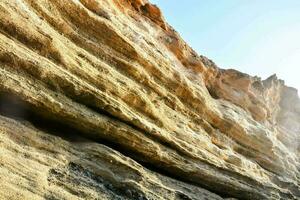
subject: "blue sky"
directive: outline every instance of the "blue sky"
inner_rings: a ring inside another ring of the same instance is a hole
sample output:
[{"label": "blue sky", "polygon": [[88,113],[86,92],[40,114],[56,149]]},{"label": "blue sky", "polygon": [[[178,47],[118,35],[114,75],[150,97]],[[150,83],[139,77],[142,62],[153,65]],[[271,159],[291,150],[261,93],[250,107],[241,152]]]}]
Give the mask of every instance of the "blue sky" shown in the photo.
[{"label": "blue sky", "polygon": [[275,73],[289,85],[300,89],[300,0],[186,0],[182,1],[160,0],[149,0],[153,3],[158,5],[162,10],[166,19],[197,52],[210,58],[221,68],[233,68],[252,75],[256,75],[265,78]]}]

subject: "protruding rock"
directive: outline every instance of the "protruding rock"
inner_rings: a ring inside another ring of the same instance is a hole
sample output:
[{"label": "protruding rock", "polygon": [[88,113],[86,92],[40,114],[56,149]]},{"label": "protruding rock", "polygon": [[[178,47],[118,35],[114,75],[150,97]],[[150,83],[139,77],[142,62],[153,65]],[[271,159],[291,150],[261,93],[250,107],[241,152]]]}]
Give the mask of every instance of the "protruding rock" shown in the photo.
[{"label": "protruding rock", "polygon": [[183,41],[179,34],[165,22],[159,9],[147,1],[139,0],[2,0],[0,4],[0,199],[176,199],[219,199],[230,197],[241,199],[299,199],[299,161],[300,101],[295,90],[287,87],[275,77],[262,80],[237,71],[219,69],[210,59],[199,55]]}]

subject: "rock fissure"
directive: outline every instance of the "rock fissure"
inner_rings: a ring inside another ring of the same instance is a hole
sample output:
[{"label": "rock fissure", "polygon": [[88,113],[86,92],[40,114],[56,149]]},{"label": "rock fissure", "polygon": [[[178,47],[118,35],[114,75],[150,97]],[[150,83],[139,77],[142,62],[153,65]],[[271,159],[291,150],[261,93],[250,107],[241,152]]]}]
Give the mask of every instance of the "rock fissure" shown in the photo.
[{"label": "rock fissure", "polygon": [[50,0],[2,0],[0,4],[0,154],[0,199],[157,199],[193,199],[222,199],[230,197],[241,199],[299,199],[300,101],[296,91],[274,76],[264,80],[233,70],[220,69],[211,60],[198,54],[183,41],[178,33],[167,23],[158,7],[145,0],[72,0],[68,1]]}]

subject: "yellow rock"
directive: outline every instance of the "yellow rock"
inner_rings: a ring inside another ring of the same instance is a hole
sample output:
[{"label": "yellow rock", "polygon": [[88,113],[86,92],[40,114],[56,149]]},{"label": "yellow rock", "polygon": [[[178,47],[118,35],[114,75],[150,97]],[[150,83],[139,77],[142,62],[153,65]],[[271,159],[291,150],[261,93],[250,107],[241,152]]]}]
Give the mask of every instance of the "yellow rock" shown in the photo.
[{"label": "yellow rock", "polygon": [[231,197],[241,199],[300,199],[299,155],[300,151],[300,101],[296,90],[288,87],[274,76],[264,80],[233,70],[220,69],[210,60],[194,52],[167,23],[158,7],[145,0],[1,0],[0,5],[0,194],[0,199],[172,199],[221,199]]}]

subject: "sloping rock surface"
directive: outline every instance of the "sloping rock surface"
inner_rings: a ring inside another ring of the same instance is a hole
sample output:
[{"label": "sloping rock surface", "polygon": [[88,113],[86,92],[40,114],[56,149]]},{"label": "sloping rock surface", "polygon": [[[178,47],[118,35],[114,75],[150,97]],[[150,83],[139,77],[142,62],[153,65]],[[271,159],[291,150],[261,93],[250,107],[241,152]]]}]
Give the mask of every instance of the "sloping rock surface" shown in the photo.
[{"label": "sloping rock surface", "polygon": [[247,199],[300,199],[300,101],[296,90],[288,87],[274,75],[265,80],[236,71],[219,69],[212,61],[194,52],[165,21],[158,7],[145,0],[0,0],[0,199],[136,199],[140,200],[163,199],[185,200],[190,199],[222,199],[226,198]]}]

